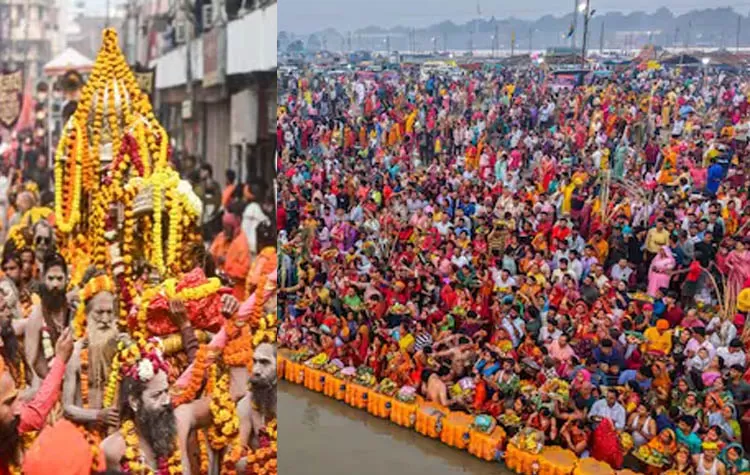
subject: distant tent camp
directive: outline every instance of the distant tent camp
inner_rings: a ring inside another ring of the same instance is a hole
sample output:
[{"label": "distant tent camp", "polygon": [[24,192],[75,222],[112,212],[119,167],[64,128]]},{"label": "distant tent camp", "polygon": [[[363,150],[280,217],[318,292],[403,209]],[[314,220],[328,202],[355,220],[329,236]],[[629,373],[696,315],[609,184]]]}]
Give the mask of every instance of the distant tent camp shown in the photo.
[{"label": "distant tent camp", "polygon": [[693,66],[700,65],[701,63],[700,59],[692,55],[686,54],[678,54],[666,58],[660,61],[662,65],[673,66]]},{"label": "distant tent camp", "polygon": [[710,60],[710,64],[714,67],[737,68],[744,66],[745,62],[740,56],[725,49],[723,49],[709,53],[707,56]]}]

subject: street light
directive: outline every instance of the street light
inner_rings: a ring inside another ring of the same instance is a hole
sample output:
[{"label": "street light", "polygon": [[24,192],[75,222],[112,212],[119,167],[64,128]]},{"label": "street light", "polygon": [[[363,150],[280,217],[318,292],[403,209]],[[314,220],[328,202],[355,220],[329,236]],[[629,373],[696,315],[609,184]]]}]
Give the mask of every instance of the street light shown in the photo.
[{"label": "street light", "polygon": [[710,62],[710,58],[708,57],[703,57],[701,61],[704,66],[707,66]]},{"label": "street light", "polygon": [[591,0],[586,0],[580,4],[578,8],[582,13],[584,22],[583,36],[581,56],[582,56],[582,67],[586,67],[586,58],[587,48],[588,32],[589,22],[591,18],[594,14],[596,10],[591,10],[590,5]]}]

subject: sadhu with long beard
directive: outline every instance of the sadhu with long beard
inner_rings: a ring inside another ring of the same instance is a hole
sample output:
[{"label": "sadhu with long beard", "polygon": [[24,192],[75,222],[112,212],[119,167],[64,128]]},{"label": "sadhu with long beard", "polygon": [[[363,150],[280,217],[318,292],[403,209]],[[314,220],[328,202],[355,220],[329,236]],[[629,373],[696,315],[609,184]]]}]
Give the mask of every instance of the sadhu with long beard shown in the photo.
[{"label": "sadhu with long beard", "polygon": [[63,408],[65,417],[77,423],[88,424],[98,423],[111,427],[117,427],[119,422],[117,409],[112,407],[102,407],[104,392],[112,360],[116,356],[119,333],[116,324],[116,308],[113,282],[106,274],[101,273],[92,277],[86,282],[82,291],[79,305],[74,322],[74,332],[77,338],[73,355],[67,368],[63,388]]},{"label": "sadhu with long beard", "polygon": [[32,311],[25,330],[24,343],[24,350],[27,362],[31,367],[35,382],[48,374],[50,367],[49,363],[55,355],[52,344],[70,324],[74,312],[67,299],[66,290],[68,283],[68,267],[63,257],[56,253],[47,255],[43,262],[42,269],[42,281],[39,286],[41,301]]},{"label": "sadhu with long beard", "polygon": [[[67,369],[63,390],[63,406],[65,417],[75,422],[89,425],[94,424],[115,428],[119,426],[119,410],[115,407],[103,407],[104,395],[112,362],[116,355],[119,341],[124,341],[128,337],[117,330],[117,309],[114,282],[105,272],[99,271],[86,276],[80,296],[80,301],[74,324],[78,338],[73,355]],[[170,314],[172,320],[180,330],[183,342],[183,348],[190,349],[187,353],[194,353],[198,343],[189,320],[186,318],[184,305],[177,303],[170,306],[173,310]]]},{"label": "sadhu with long beard", "polygon": [[51,362],[49,371],[33,399],[27,403],[23,403],[19,397],[19,391],[13,378],[0,359],[0,475],[9,475],[18,471],[23,455],[22,441],[24,434],[42,429],[50,412],[59,399],[65,367],[72,354],[73,348],[72,332],[69,328],[63,330],[55,346],[55,356]]},{"label": "sadhu with long beard", "polygon": [[138,355],[132,362],[121,366],[122,378],[119,395],[121,428],[103,441],[101,447],[104,453],[108,469],[131,473],[142,473],[149,470],[158,473],[170,473],[170,468],[182,467],[181,473],[198,473],[191,466],[186,448],[188,436],[192,430],[208,427],[211,423],[211,415],[208,400],[199,400],[173,408],[168,379],[169,367],[160,349],[152,340],[141,347],[131,347],[130,352]]},{"label": "sadhu with long beard", "polygon": [[[251,449],[255,450],[265,445],[263,439],[268,423],[276,419],[277,413],[277,352],[275,344],[267,343],[261,343],[253,353],[253,361],[249,381],[247,394],[238,402],[237,409],[240,421],[239,436],[240,443]],[[246,468],[244,460],[238,467],[240,472]]]}]

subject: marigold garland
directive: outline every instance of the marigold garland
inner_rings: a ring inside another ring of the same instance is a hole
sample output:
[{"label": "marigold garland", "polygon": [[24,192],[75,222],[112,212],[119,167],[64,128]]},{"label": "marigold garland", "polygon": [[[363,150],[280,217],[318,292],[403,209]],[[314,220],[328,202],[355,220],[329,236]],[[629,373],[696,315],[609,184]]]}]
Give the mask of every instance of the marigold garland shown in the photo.
[{"label": "marigold garland", "polygon": [[275,418],[270,421],[260,430],[261,447],[254,451],[250,450],[247,446],[240,444],[238,440],[227,453],[223,462],[221,471],[222,475],[238,475],[238,464],[244,457],[246,462],[246,474],[259,475],[276,475],[278,470],[277,461],[277,421]]},{"label": "marigold garland", "polygon": [[236,438],[239,432],[239,419],[236,408],[236,404],[232,398],[229,390],[230,382],[229,374],[225,373],[219,377],[212,392],[212,397],[210,403],[210,409],[213,423],[208,430],[208,437],[212,448],[217,451],[220,451],[227,447],[229,443]]},{"label": "marigold garland", "polygon": [[[253,295],[254,303],[247,322],[240,322],[235,319],[228,321],[225,326],[229,340],[223,352],[224,361],[231,366],[242,366],[249,365],[252,360],[253,349],[262,341],[270,339],[274,343],[276,339],[275,332],[271,334],[265,330],[275,330],[275,322],[263,322],[264,328],[260,330],[265,300],[265,289],[268,276],[275,270],[271,259],[264,261],[264,265],[260,272],[260,276],[258,284]],[[255,331],[254,336],[250,331]]]},{"label": "marigold garland", "polygon": [[126,447],[125,456],[122,465],[123,470],[129,473],[144,475],[178,475],[183,473],[182,466],[181,453],[176,441],[175,449],[168,459],[161,458],[157,461],[158,467],[156,471],[146,465],[144,456],[141,450],[138,436],[135,430],[135,423],[131,420],[125,420],[121,427],[120,432],[125,441]]},{"label": "marigold garland", "polygon": [[222,286],[220,279],[213,277],[207,280],[207,282],[195,287],[189,288],[185,288],[177,292],[176,287],[177,284],[176,279],[169,279],[165,280],[163,286],[166,297],[171,300],[175,299],[183,301],[190,301],[201,300],[217,293]]},{"label": "marigold garland", "polygon": [[200,470],[200,474],[203,475],[210,473],[209,472],[208,440],[204,430],[198,430],[197,435],[199,450]]},{"label": "marigold garland", "polygon": [[63,156],[67,150],[68,141],[72,139],[75,146],[72,156],[67,157],[73,167],[73,171],[72,190],[67,191],[72,207],[67,217],[63,210],[64,200],[62,187],[55,187],[55,204],[56,226],[64,233],[70,233],[77,223],[80,216],[80,202],[82,187],[82,151],[83,133],[82,128],[77,121],[73,121],[72,125],[74,132],[70,136],[64,135],[60,141],[56,153],[54,174],[56,183],[63,183]]},{"label": "marigold garland", "polygon": [[159,287],[154,287],[147,289],[143,292],[136,316],[136,327],[133,332],[133,336],[136,341],[143,342],[147,339],[148,333],[147,325],[148,309],[150,303],[158,294],[160,290]]},{"label": "marigold garland", "polygon": [[79,359],[80,359],[80,386],[82,402],[82,408],[88,408],[89,400],[89,366],[88,349],[84,347],[81,351]]},{"label": "marigold garland", "polygon": [[180,390],[178,394],[173,396],[172,401],[173,408],[181,405],[192,401],[197,397],[202,385],[208,365],[209,348],[208,345],[200,345],[194,361],[189,380],[186,386]]},{"label": "marigold garland", "polygon": [[85,439],[91,449],[92,465],[92,471],[102,471],[107,468],[102,463],[100,443],[101,443],[101,439],[97,433],[88,430],[83,426],[76,426]]},{"label": "marigold garland", "polygon": [[103,400],[102,407],[112,407],[115,399],[121,378],[120,371],[121,362],[120,362],[119,358],[115,357],[111,364],[107,385],[105,389]]}]

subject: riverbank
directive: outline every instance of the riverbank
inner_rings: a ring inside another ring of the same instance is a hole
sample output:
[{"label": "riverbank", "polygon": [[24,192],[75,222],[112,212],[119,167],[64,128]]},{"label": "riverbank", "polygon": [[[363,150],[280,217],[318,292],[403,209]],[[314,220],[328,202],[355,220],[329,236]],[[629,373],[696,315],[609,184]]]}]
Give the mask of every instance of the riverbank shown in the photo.
[{"label": "riverbank", "polygon": [[499,463],[482,461],[464,452],[449,447],[437,440],[424,437],[412,430],[400,427],[387,420],[381,419],[315,392],[281,380],[278,389],[279,432],[284,443],[280,444],[279,473],[286,475],[334,475],[352,473],[363,475],[391,475],[409,473],[428,473],[432,475],[447,475],[461,473],[476,475],[509,475],[513,473]]}]

